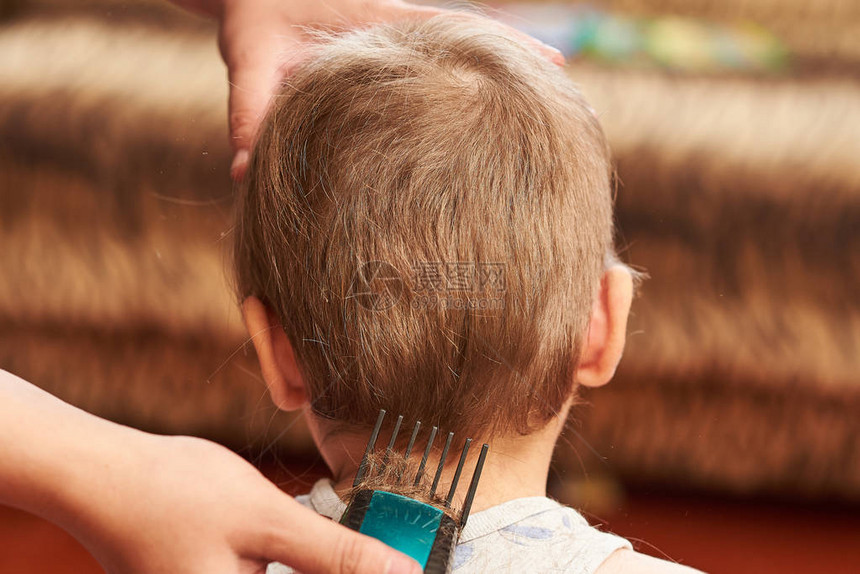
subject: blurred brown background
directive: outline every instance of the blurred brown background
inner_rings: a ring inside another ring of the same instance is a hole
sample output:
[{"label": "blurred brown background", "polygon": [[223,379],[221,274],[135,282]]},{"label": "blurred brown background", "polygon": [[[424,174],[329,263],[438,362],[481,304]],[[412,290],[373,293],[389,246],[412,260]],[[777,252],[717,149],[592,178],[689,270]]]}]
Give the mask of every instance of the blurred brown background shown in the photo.
[{"label": "blurred brown background", "polygon": [[[613,384],[589,394],[560,446],[550,490],[648,551],[716,572],[857,572],[860,567],[860,234],[860,3],[843,1],[761,0],[615,0],[582,7],[534,2],[510,7],[506,19],[560,46],[568,55],[570,69],[601,117],[616,155],[619,176],[618,219],[624,258],[651,275],[634,307],[627,355]],[[202,435],[235,448],[295,492],[324,472],[301,425],[271,406],[244,337],[226,276],[232,197],[226,127],[226,73],[218,56],[214,26],[155,0],[21,0],[0,2],[0,366],[91,412],[149,431]],[[80,548],[46,523],[0,508],[0,572],[89,572],[98,569]]]}]

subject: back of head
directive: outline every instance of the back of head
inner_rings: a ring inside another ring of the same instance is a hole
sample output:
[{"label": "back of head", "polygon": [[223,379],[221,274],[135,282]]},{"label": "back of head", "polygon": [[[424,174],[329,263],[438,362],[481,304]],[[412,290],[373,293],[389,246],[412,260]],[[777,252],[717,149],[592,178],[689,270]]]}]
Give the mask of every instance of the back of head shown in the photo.
[{"label": "back of head", "polygon": [[476,18],[438,17],[425,22],[376,27],[332,38],[291,78],[276,98],[255,147],[238,205],[235,258],[239,295],[257,295],[279,317],[295,351],[314,412],[349,426],[364,427],[372,424],[380,407],[449,431],[480,436],[532,432],[556,414],[573,390],[575,368],[606,257],[612,253],[611,172],[607,146],[596,119],[566,75],[535,52],[504,35],[494,23]]}]

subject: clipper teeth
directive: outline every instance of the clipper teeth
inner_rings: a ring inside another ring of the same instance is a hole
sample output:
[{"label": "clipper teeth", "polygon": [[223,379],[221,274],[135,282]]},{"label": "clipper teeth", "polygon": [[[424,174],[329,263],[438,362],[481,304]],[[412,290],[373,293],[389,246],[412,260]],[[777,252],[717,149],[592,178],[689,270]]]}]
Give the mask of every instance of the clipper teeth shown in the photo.
[{"label": "clipper teeth", "polygon": [[422,458],[414,481],[414,485],[418,485],[423,477],[424,472],[427,460],[437,433],[439,429],[435,426],[433,426]]},{"label": "clipper teeth", "polygon": [[430,497],[434,497],[438,486],[447,456],[454,434],[453,432],[449,432],[445,445],[441,454],[437,469],[430,491]]},{"label": "clipper teeth", "polygon": [[[465,527],[489,447],[487,444],[483,444],[462,508],[459,524],[460,528]],[[376,442],[386,414],[386,410],[380,410],[377,420],[370,437],[353,485],[355,488],[363,481],[368,471],[368,459],[374,451]],[[454,476],[444,503],[445,507],[450,507],[472,442],[472,438],[466,438]],[[445,442],[429,493],[431,497],[435,496],[447,456],[454,436],[454,432],[449,432]],[[423,478],[428,458],[438,431],[438,427],[432,426],[413,484],[417,486]],[[396,421],[379,470],[380,474],[384,472],[395,446],[397,437],[404,417],[400,414]],[[414,446],[422,425],[420,421],[415,422],[409,441],[404,453],[404,461],[408,459]],[[404,469],[400,469],[396,475],[399,483]]]},{"label": "clipper teeth", "polygon": [[398,434],[402,423],[403,417],[402,415],[399,415],[396,422],[388,445],[381,465],[380,472],[381,473],[386,465],[387,465],[394,447],[396,440]]}]

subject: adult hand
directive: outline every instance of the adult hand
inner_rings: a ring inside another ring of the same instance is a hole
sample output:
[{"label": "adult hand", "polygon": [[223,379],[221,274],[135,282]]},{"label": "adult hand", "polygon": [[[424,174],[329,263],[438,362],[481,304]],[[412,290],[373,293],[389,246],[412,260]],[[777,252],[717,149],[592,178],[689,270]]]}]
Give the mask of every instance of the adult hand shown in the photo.
[{"label": "adult hand", "polygon": [[92,518],[97,527],[88,534],[95,542],[89,546],[110,573],[264,573],[268,562],[278,561],[306,573],[410,573],[422,571],[416,563],[379,542],[351,531],[313,512],[282,492],[242,458],[217,444],[197,438],[146,435],[127,468],[111,481],[111,487],[121,494],[112,505],[99,505],[99,512]]},{"label": "adult hand", "polygon": [[[256,132],[279,81],[307,56],[309,41],[305,28],[347,29],[377,22],[388,22],[411,18],[429,18],[443,13],[458,17],[477,17],[468,13],[412,4],[398,0],[172,0],[177,4],[218,17],[220,24],[220,49],[227,67],[230,84],[229,117],[231,140],[234,153],[231,176],[238,180],[243,176]],[[535,46],[551,60],[562,66],[564,62],[561,52],[509,27],[511,35]]]},{"label": "adult hand", "polygon": [[268,562],[279,561],[306,573],[365,574],[422,572],[418,564],[378,541],[359,534],[316,514],[285,494],[239,456],[214,443],[197,438],[156,436],[106,421],[71,406],[11,374],[0,370],[0,502],[27,510],[56,523],[78,538],[109,572],[119,574],[263,573]]}]

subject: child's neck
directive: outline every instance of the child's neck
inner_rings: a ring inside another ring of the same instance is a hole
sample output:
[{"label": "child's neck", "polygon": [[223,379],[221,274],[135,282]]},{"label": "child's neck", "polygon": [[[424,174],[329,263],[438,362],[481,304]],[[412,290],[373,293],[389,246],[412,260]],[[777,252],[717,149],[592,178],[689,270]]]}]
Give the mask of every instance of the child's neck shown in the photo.
[{"label": "child's neck", "polygon": [[[518,498],[546,495],[546,483],[554,446],[566,417],[562,415],[552,421],[542,429],[526,436],[496,437],[490,441],[490,447],[471,511],[476,512]],[[335,491],[342,497],[350,490],[367,441],[367,436],[339,434],[322,442],[318,439],[324,434],[319,427],[319,419],[309,416],[311,430],[324,459],[332,471]],[[459,506],[465,496],[480,449],[471,448],[454,499],[454,506]],[[439,492],[446,494],[459,459],[459,450],[454,457],[449,455],[440,483]],[[430,472],[436,471],[434,465]]]}]

